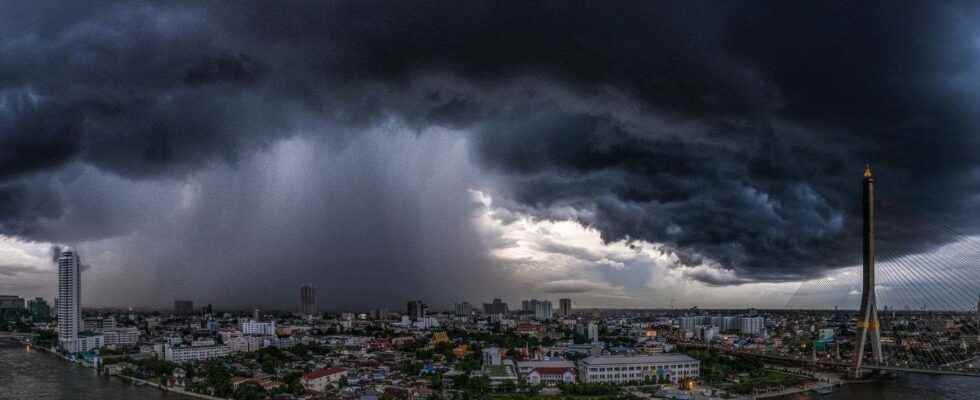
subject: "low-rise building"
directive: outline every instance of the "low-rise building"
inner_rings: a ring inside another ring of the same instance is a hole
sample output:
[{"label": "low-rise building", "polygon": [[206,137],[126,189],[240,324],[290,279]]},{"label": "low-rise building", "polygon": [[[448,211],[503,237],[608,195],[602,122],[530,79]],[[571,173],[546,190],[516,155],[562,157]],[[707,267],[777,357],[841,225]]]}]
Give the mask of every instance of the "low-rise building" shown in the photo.
[{"label": "low-rise building", "polygon": [[96,334],[84,335],[84,334],[79,336],[78,341],[78,352],[87,352],[102,348],[105,344],[103,335],[94,335]]},{"label": "low-rise building", "polygon": [[342,368],[326,368],[324,369],[316,370],[303,375],[301,382],[304,388],[307,390],[320,393],[325,392],[327,388],[334,385],[347,375],[347,371]]},{"label": "low-rise building", "polygon": [[103,332],[104,341],[106,346],[111,348],[128,347],[133,347],[137,345],[141,334],[139,329],[132,327],[123,327],[121,328],[117,328],[105,330]]},{"label": "low-rise building", "polygon": [[200,361],[227,356],[231,352],[227,345],[213,345],[211,346],[167,346],[165,353],[165,360],[172,362],[179,363],[191,361]]},{"label": "low-rise building", "polygon": [[654,354],[638,356],[592,356],[581,360],[579,371],[581,381],[587,383],[623,383],[651,381],[667,379],[674,383],[685,378],[695,378],[700,376],[700,361],[691,357],[680,354]]}]

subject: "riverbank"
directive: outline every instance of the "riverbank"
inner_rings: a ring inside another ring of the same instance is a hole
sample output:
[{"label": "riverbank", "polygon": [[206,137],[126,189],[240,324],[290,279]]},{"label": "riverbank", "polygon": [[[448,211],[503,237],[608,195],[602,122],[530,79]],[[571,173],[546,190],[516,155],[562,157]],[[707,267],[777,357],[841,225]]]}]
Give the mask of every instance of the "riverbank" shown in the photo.
[{"label": "riverbank", "polygon": [[[109,378],[116,377],[122,381],[127,383],[144,385],[158,389],[162,391],[167,391],[190,397],[193,397],[206,400],[231,400],[188,391],[177,388],[164,386],[156,383],[133,377],[122,375],[110,375]],[[55,356],[68,363],[80,365],[86,368],[96,369],[95,368],[71,359],[53,349],[43,347],[34,345],[29,342],[21,340],[16,340],[21,344],[29,347],[32,351],[36,351],[40,350],[44,353]]]},{"label": "riverbank", "polygon": [[194,397],[207,400],[231,400],[229,399],[223,398],[187,391],[177,388],[164,386],[156,383],[137,378],[124,375],[113,375],[123,380],[127,380],[135,384],[142,384],[162,390],[172,392],[191,397]]}]

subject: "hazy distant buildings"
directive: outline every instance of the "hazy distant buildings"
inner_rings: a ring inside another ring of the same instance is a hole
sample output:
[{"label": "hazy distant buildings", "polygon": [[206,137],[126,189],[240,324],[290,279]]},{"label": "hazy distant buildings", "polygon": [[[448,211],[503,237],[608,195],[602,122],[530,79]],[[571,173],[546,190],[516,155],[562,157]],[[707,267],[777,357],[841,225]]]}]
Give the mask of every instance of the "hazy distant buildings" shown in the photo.
[{"label": "hazy distant buildings", "polygon": [[417,321],[422,320],[426,317],[427,307],[422,301],[417,300],[415,301],[409,301],[407,304],[407,314],[412,321]]},{"label": "hazy distant buildings", "polygon": [[51,311],[50,307],[44,298],[38,297],[28,302],[28,308],[32,318],[36,322],[45,322],[50,320]]},{"label": "hazy distant buildings", "polygon": [[488,315],[502,315],[508,313],[508,305],[499,298],[495,298],[491,303],[484,303],[483,307],[484,309],[484,313]]},{"label": "hazy distant buildings", "polygon": [[536,320],[549,320],[553,318],[553,310],[552,303],[547,300],[542,300],[533,299],[522,301],[522,311],[527,314],[531,314]]},{"label": "hazy distant buildings", "polygon": [[738,317],[732,316],[716,316],[711,318],[711,324],[718,327],[721,332],[734,332],[739,329],[739,321]]},{"label": "hazy distant buildings", "polygon": [[589,341],[594,344],[599,342],[599,329],[597,323],[593,321],[588,324],[587,333]]},{"label": "hazy distant buildings", "polygon": [[73,353],[81,351],[79,344],[79,334],[81,320],[80,301],[80,275],[81,265],[80,258],[74,250],[68,249],[61,253],[58,259],[58,277],[59,281],[58,292],[58,337],[60,347],[65,351]]},{"label": "hazy distant buildings", "polygon": [[0,295],[0,321],[19,318],[20,314],[24,312],[25,308],[24,299],[20,297],[11,295]]},{"label": "hazy distant buildings", "polygon": [[318,305],[316,288],[311,285],[303,285],[300,289],[301,313],[307,315],[314,315],[318,314]]},{"label": "hazy distant buildings", "polygon": [[184,316],[190,315],[194,313],[194,305],[193,301],[185,300],[176,300],[174,303],[174,314]]},{"label": "hazy distant buildings", "polygon": [[551,301],[543,300],[545,301],[539,301],[533,306],[535,319],[542,320],[549,320],[553,318],[553,309]]},{"label": "hazy distant buildings", "polygon": [[765,329],[764,320],[762,317],[744,317],[740,319],[740,325],[739,332],[743,335],[758,335],[762,333]]},{"label": "hazy distant buildings", "polygon": [[572,304],[571,299],[567,298],[563,298],[559,300],[559,308],[561,316],[567,316],[571,314]]},{"label": "hazy distant buildings", "polygon": [[458,317],[467,317],[472,315],[476,311],[474,307],[470,303],[466,302],[456,303],[454,306],[454,315]]}]

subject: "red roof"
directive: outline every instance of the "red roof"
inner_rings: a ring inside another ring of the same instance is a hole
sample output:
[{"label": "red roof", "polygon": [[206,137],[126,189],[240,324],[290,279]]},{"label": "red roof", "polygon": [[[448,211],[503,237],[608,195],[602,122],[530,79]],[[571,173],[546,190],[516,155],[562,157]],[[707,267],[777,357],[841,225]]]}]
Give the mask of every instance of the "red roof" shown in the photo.
[{"label": "red roof", "polygon": [[327,368],[313,371],[309,373],[303,375],[303,379],[312,380],[327,376],[329,376],[344,372],[346,369],[340,368],[333,367],[335,368]]}]

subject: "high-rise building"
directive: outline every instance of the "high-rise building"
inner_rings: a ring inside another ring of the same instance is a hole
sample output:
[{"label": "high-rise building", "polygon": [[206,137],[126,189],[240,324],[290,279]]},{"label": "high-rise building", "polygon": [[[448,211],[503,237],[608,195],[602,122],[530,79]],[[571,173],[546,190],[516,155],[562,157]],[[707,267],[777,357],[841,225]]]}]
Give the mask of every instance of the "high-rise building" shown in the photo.
[{"label": "high-rise building", "polygon": [[19,318],[25,310],[25,304],[24,299],[18,296],[8,295],[0,295],[0,321],[7,320],[13,320]]},{"label": "high-rise building", "polygon": [[757,335],[763,332],[765,328],[764,319],[761,317],[744,317],[740,319],[740,333],[743,335]]},{"label": "high-rise building", "polygon": [[304,285],[300,287],[301,307],[301,313],[307,315],[314,315],[318,313],[318,305],[316,288],[312,285]]},{"label": "high-rise building", "polygon": [[588,334],[588,339],[593,343],[598,343],[599,339],[599,328],[595,321],[589,323],[587,330]]},{"label": "high-rise building", "polygon": [[454,305],[454,311],[455,316],[460,317],[466,317],[470,316],[474,313],[475,309],[470,303],[466,302],[461,302],[463,303],[458,303]]},{"label": "high-rise building", "polygon": [[64,249],[58,259],[58,276],[59,280],[58,293],[58,330],[59,346],[65,351],[72,353],[80,351],[78,335],[81,321],[80,278],[81,263],[78,255],[73,249]]},{"label": "high-rise building", "polygon": [[180,315],[184,316],[193,314],[194,310],[194,306],[193,301],[185,300],[176,300],[174,303],[174,315]]},{"label": "high-rise building", "polygon": [[567,316],[571,315],[572,303],[571,299],[567,298],[563,298],[559,300],[559,304],[560,312],[562,316]]},{"label": "high-rise building", "polygon": [[28,302],[28,308],[33,320],[36,322],[44,322],[49,320],[51,311],[50,307],[44,298],[38,297]]},{"label": "high-rise building", "polygon": [[484,313],[490,315],[500,315],[508,313],[508,305],[499,298],[495,298],[491,303],[484,303]]},{"label": "high-rise building", "polygon": [[541,321],[553,319],[553,308],[551,302],[547,300],[532,300],[533,306],[534,318]]},{"label": "high-rise building", "polygon": [[407,313],[409,317],[412,321],[418,321],[424,319],[426,315],[427,308],[425,304],[419,300],[414,301],[409,301],[407,304]]}]

